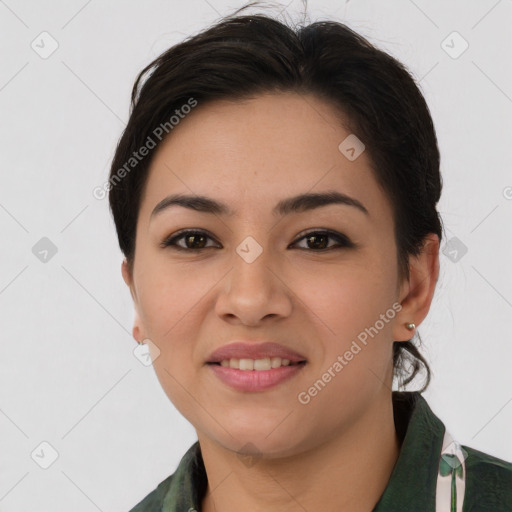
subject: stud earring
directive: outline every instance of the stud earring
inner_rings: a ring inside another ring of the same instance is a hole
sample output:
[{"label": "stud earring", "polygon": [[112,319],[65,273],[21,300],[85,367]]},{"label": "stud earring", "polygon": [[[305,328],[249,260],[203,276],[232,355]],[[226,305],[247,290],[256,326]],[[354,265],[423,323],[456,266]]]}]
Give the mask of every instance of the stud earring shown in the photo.
[{"label": "stud earring", "polygon": [[406,323],[406,328],[410,330],[414,330],[416,327],[414,323]]}]

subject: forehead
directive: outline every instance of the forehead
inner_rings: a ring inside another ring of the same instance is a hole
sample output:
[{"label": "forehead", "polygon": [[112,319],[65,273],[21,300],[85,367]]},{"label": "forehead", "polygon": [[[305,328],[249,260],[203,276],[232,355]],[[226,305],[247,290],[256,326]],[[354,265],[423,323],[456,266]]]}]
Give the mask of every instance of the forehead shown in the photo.
[{"label": "forehead", "polygon": [[308,192],[335,190],[356,198],[377,216],[391,213],[387,198],[378,185],[371,167],[372,163],[366,150],[351,161],[345,152],[347,144],[353,146],[353,135],[346,127],[348,119],[331,105],[314,96],[290,93],[260,95],[244,101],[216,101],[198,106],[179,123],[157,149],[150,167],[141,206],[141,217],[148,217],[155,205],[171,193],[194,194],[213,197],[227,204],[238,213],[254,206],[270,210],[283,198]]}]

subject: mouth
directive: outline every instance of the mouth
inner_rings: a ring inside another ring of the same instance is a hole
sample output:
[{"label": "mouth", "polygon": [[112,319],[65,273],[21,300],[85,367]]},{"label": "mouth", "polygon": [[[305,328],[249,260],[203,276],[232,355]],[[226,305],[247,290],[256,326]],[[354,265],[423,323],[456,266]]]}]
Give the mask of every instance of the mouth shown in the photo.
[{"label": "mouth", "polygon": [[206,361],[207,364],[214,363],[221,366],[234,368],[244,370],[270,370],[274,368],[302,363],[306,361],[305,357],[291,348],[274,342],[268,342],[258,343],[243,341],[236,341],[220,347],[210,354]]},{"label": "mouth", "polygon": [[240,359],[236,358],[224,359],[218,362],[208,362],[207,365],[214,365],[244,371],[267,371],[281,367],[305,365],[307,361],[306,360],[292,361],[289,359],[278,357],[268,357],[256,359],[242,358]]},{"label": "mouth", "polygon": [[307,361],[303,360],[291,362],[290,360],[277,357],[255,359],[224,359],[219,362],[208,362],[207,365],[214,376],[220,380],[223,384],[239,392],[252,393],[263,392],[270,390],[300,374],[303,369],[306,365]]}]

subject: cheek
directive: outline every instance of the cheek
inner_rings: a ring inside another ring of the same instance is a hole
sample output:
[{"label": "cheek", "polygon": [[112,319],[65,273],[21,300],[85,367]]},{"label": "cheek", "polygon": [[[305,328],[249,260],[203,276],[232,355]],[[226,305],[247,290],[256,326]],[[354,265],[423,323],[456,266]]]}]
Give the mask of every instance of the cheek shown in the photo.
[{"label": "cheek", "polygon": [[[388,382],[392,365],[392,333],[393,319],[396,313],[392,306],[393,302],[392,287],[383,282],[376,286],[376,274],[363,269],[359,272],[354,272],[335,282],[331,280],[322,280],[325,286],[323,292],[304,296],[308,297],[307,305],[316,315],[310,315],[310,321],[316,323],[322,339],[323,351],[314,370],[314,377],[302,391],[316,393],[315,404],[312,409],[326,411],[335,421],[340,410],[351,411],[359,410],[364,405],[366,400],[378,393],[384,382]],[[322,391],[318,392],[318,379],[328,383]]]},{"label": "cheek", "polygon": [[203,278],[198,278],[197,272],[193,269],[174,264],[166,263],[155,260],[146,264],[147,269],[140,277],[138,282],[140,307],[147,329],[159,338],[165,337],[167,332],[174,327],[178,328],[180,323],[194,308],[198,302],[208,291],[211,287],[208,277],[205,273]]},{"label": "cheek", "polygon": [[[392,307],[394,303],[395,278],[389,259],[378,257],[361,259],[360,263],[343,266],[331,267],[331,272],[327,268],[321,277],[304,276],[294,282],[300,287],[294,290],[303,301],[311,321],[317,325],[318,332],[323,341],[323,352],[318,372],[322,373],[330,368],[332,373],[345,377],[333,380],[332,390],[337,389],[343,392],[352,390],[356,394],[363,389],[372,390],[386,380],[392,361],[392,328],[396,311]],[[351,400],[348,396],[343,400]],[[336,362],[340,363],[334,368]]]},{"label": "cheek", "polygon": [[375,323],[381,314],[391,307],[394,300],[395,280],[388,263],[377,258],[373,259],[365,257],[346,265],[326,266],[319,272],[305,272],[293,278],[293,291],[310,312],[315,313],[332,335],[341,339],[346,339]]},{"label": "cheek", "polygon": [[198,349],[198,342],[201,338],[200,332],[210,308],[208,294],[217,280],[215,272],[199,272],[191,266],[162,264],[154,261],[152,265],[146,263],[147,270],[139,277],[138,288],[140,317],[146,334],[159,349],[159,356],[152,364],[164,388],[169,395],[179,399],[179,383],[190,387],[189,379],[202,363],[202,355]]},{"label": "cheek", "polygon": [[140,300],[141,318],[148,336],[158,348],[158,357],[153,360],[153,367],[162,388],[175,407],[189,420],[193,420],[197,412],[194,400],[190,399],[191,393],[195,395],[194,378],[197,371],[195,363],[195,348],[201,323],[204,319],[200,300],[212,285],[188,276],[195,274],[180,272],[160,272],[154,266],[151,272],[145,272],[144,282],[140,288]]}]

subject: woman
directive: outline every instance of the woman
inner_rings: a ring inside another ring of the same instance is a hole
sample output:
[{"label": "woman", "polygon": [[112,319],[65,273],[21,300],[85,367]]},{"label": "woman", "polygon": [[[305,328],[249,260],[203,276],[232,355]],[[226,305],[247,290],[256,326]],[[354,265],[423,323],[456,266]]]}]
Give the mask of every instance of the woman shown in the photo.
[{"label": "woman", "polygon": [[301,511],[512,511],[512,464],[455,442],[419,392],[391,391],[394,377],[402,388],[425,369],[427,387],[430,369],[413,342],[416,330],[428,313],[438,277],[442,225],[436,206],[442,192],[437,141],[428,106],[414,81],[403,65],[339,22],[320,22],[295,30],[267,16],[232,16],[167,51],[142,71],[134,84],[131,116],[114,155],[109,182],[110,203],[123,256],[122,273],[135,305],[134,339],[148,347],[158,379],[173,404],[194,427],[199,439],[185,454],[177,469],[131,511]]}]

